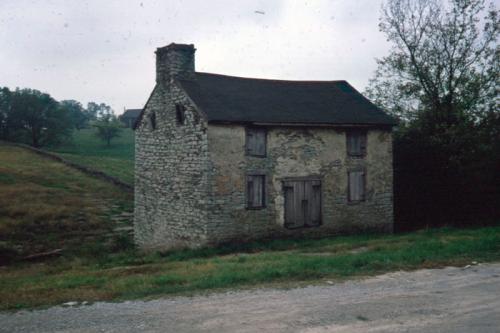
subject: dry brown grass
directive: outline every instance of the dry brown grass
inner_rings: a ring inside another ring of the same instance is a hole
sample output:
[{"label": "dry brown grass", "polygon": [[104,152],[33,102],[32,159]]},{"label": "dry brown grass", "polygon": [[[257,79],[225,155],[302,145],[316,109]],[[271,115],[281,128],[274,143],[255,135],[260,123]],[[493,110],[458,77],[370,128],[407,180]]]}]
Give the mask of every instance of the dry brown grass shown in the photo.
[{"label": "dry brown grass", "polygon": [[4,143],[0,143],[0,241],[4,251],[10,251],[10,255],[19,258],[35,253],[47,251],[58,248],[67,248],[75,245],[83,240],[86,234],[94,235],[104,232],[112,227],[108,217],[111,205],[120,205],[130,209],[131,203],[131,195],[124,193],[111,185],[85,175],[58,162],[46,159],[27,150],[9,145]]}]

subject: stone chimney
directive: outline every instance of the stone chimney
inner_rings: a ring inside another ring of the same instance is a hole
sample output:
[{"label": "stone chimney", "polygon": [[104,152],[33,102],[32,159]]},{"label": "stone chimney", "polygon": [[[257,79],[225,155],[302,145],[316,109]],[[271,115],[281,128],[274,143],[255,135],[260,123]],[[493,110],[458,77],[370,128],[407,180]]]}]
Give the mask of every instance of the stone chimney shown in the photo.
[{"label": "stone chimney", "polygon": [[174,78],[191,79],[195,79],[195,49],[193,44],[178,44],[172,43],[164,47],[157,48],[156,52],[156,83],[170,83]]}]

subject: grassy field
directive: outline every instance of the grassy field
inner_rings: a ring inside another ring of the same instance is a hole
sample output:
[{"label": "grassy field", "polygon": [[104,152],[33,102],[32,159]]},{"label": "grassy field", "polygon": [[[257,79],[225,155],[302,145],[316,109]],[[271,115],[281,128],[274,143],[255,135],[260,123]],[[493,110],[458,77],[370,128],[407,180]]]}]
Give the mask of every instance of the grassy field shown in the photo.
[{"label": "grassy field", "polygon": [[[436,229],[401,235],[364,235],[326,238],[317,240],[277,240],[227,245],[219,247],[146,254],[139,253],[134,247],[129,233],[116,233],[116,218],[132,210],[132,197],[108,184],[89,177],[54,161],[45,159],[26,150],[0,143],[0,258],[11,263],[0,268],[0,310],[28,308],[58,304],[69,301],[123,300],[172,294],[178,294],[257,286],[292,286],[378,274],[389,271],[468,264],[473,261],[484,262],[500,260],[500,227],[462,230],[456,229]],[[63,248],[60,256],[43,258],[36,261],[20,260],[28,255]]]},{"label": "grassy field", "polygon": [[103,236],[113,230],[112,215],[132,211],[132,194],[126,193],[109,184],[85,175],[62,164],[42,157],[24,149],[5,144],[0,142],[0,264],[13,260],[57,249],[64,249],[64,255],[72,256],[86,251],[86,247],[98,246],[103,240]]},{"label": "grassy field", "polygon": [[276,240],[267,242],[228,246],[215,249],[188,250],[142,255],[131,249],[113,253],[97,250],[94,257],[61,258],[56,261],[4,268],[0,275],[0,309],[15,309],[48,305],[71,301],[121,300],[172,294],[187,293],[228,288],[256,286],[281,286],[290,287],[327,280],[339,280],[355,277],[372,275],[389,271],[469,264],[473,261],[486,262],[500,259],[500,227],[492,227],[473,230],[459,230],[447,229],[424,231],[406,235],[390,236],[371,235],[330,238],[318,240]]},{"label": "grassy field", "polygon": [[95,136],[93,129],[85,129],[78,131],[74,131],[72,140],[60,146],[50,149],[57,153],[62,157],[73,162],[104,172],[121,180],[129,184],[133,185],[134,168],[134,131],[125,127],[121,133],[121,137],[113,139],[109,148],[105,143]]}]

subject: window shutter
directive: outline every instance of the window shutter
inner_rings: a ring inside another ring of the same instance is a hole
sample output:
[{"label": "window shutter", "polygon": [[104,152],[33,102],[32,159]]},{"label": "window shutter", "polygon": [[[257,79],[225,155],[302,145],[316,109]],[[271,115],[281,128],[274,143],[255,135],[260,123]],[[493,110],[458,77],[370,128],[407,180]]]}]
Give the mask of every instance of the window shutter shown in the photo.
[{"label": "window shutter", "polygon": [[364,171],[360,173],[360,189],[359,187],[360,195],[360,199],[361,201],[365,201],[366,199],[366,175]]},{"label": "window shutter", "polygon": [[358,133],[354,133],[351,135],[353,144],[352,145],[352,155],[356,155],[354,156],[360,155],[360,138]]},{"label": "window shutter", "polygon": [[254,183],[253,181],[254,187],[253,196],[254,194],[253,201],[254,205],[258,207],[262,206],[262,177],[256,176],[258,177],[254,177]]},{"label": "window shutter", "polygon": [[348,173],[348,200],[352,202],[365,201],[365,171],[352,171]]},{"label": "window shutter", "polygon": [[353,141],[353,137],[352,133],[347,132],[349,133],[346,134],[347,150],[348,155],[352,155],[353,153],[354,146]]},{"label": "window shutter", "polygon": [[252,131],[248,130],[246,132],[246,151],[247,155],[253,155],[254,152],[253,145],[254,140]]},{"label": "window shutter", "polygon": [[253,207],[254,205],[254,185],[253,179],[252,181],[250,177],[250,180],[247,181],[247,203],[248,207]]},{"label": "window shutter", "polygon": [[265,129],[261,128],[246,128],[246,151],[247,155],[254,156],[266,156],[266,136],[267,134]]},{"label": "window shutter", "polygon": [[366,154],[367,136],[366,132],[362,131],[348,131],[346,134],[346,140],[347,152],[349,156],[362,156]]},{"label": "window shutter", "polygon": [[360,155],[366,155],[367,143],[367,134],[365,133],[361,133],[360,136]]},{"label": "window shutter", "polygon": [[265,207],[265,175],[251,175],[247,177],[247,208],[261,208]]}]

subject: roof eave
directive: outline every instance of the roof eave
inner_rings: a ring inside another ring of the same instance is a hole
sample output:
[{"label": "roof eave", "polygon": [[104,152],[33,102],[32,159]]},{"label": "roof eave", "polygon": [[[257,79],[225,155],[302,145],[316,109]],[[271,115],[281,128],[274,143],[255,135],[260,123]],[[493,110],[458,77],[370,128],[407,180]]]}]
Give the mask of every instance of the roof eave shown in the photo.
[{"label": "roof eave", "polygon": [[335,127],[339,128],[356,127],[373,127],[371,128],[378,127],[391,128],[397,125],[397,123],[336,123],[314,122],[273,122],[251,121],[240,121],[218,120],[209,120],[208,123],[211,124],[234,124],[243,125],[250,126],[248,125],[261,126],[276,126],[299,127]]}]

